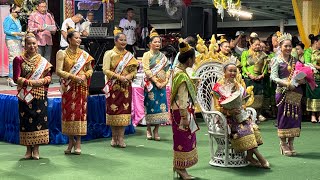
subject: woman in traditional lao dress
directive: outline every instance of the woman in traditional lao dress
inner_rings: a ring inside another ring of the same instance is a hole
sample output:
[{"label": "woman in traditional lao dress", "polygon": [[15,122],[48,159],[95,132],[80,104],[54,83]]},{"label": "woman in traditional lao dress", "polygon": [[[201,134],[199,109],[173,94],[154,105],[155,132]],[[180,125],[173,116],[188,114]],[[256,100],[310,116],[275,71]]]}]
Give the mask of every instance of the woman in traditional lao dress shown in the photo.
[{"label": "woman in traditional lao dress", "polygon": [[107,113],[107,125],[111,126],[112,131],[112,135],[111,146],[118,146],[123,148],[127,147],[124,141],[124,134],[126,126],[130,125],[131,121],[131,111],[132,89],[132,82],[137,72],[138,63],[134,57],[130,52],[125,49],[127,44],[126,37],[117,27],[114,31],[114,36],[115,47],[111,50],[107,51],[104,56],[103,63],[103,71],[106,76],[107,82],[106,86],[104,90],[107,95],[106,111]]},{"label": "woman in traditional lao dress", "polygon": [[277,119],[278,127],[278,136],[280,139],[280,148],[281,154],[288,156],[294,155],[297,153],[294,149],[293,144],[294,138],[300,136],[302,113],[301,104],[302,94],[302,90],[301,86],[295,87],[291,82],[297,60],[291,56],[292,47],[291,36],[290,34],[285,33],[279,37],[278,40],[281,52],[279,55],[272,59],[271,72],[270,78],[277,84],[276,95],[276,102],[278,109]]},{"label": "woman in traditional lao dress", "polygon": [[27,34],[25,41],[25,52],[20,56],[15,57],[13,61],[13,81],[18,84],[19,113],[20,123],[20,144],[27,146],[27,150],[24,158],[28,159],[32,157],[37,160],[39,159],[39,144],[48,144],[49,142],[48,120],[47,113],[47,95],[48,87],[51,81],[51,75],[50,70],[52,66],[49,62],[38,53],[38,44],[34,34]]},{"label": "woman in traditional lao dress", "polygon": [[264,87],[264,77],[267,72],[267,60],[268,56],[262,51],[260,49],[260,39],[257,37],[250,37],[249,44],[250,42],[250,49],[242,52],[241,59],[242,71],[242,75],[244,78],[247,87],[248,86],[254,85],[254,97],[255,101],[254,102],[251,106],[257,110],[258,118],[260,121],[264,121],[267,119],[261,115],[261,109],[263,105],[263,101],[264,99],[263,95]]},{"label": "woman in traditional lao dress", "polygon": [[186,71],[186,68],[192,67],[195,61],[195,50],[186,43],[181,39],[179,45],[179,51],[180,53],[178,58],[179,62],[174,70],[171,93],[171,103],[172,115],[173,147],[174,152],[173,165],[173,170],[177,172],[183,179],[195,179],[187,173],[186,169],[194,165],[198,162],[198,157],[196,145],[196,136],[195,131],[199,130],[197,125],[196,125],[194,113],[194,106],[196,102],[196,89],[193,82],[191,80]]},{"label": "woman in traditional lao dress", "polygon": [[[307,86],[306,92],[307,102],[307,111],[308,111],[312,112],[311,121],[312,122],[316,124],[317,120],[316,116],[318,116],[318,120],[320,123],[320,35],[315,36],[312,34],[308,36],[311,41],[311,47],[306,50],[304,54],[304,57],[305,63],[311,63],[318,71],[318,72],[314,74],[315,79],[318,86],[313,91],[307,83]],[[317,115],[315,114],[318,113]]]},{"label": "woman in traditional lao dress", "polygon": [[[238,68],[239,67],[241,66],[240,61],[236,58],[238,57],[233,56],[231,52],[230,45],[229,41],[222,36],[221,36],[219,48],[220,48],[220,53],[219,51],[217,59],[221,64],[225,64],[227,62],[231,62],[236,64]],[[236,79],[241,85],[245,86],[245,83],[243,79],[239,69],[236,71],[238,71]]]},{"label": "woman in traditional lao dress", "polygon": [[[227,63],[224,67],[224,77],[217,82],[214,86],[213,90],[214,94],[213,98],[214,106],[214,110],[220,111],[222,113],[226,116],[228,125],[229,125],[231,130],[230,135],[230,139],[232,147],[236,152],[242,152],[247,151],[247,155],[246,160],[252,165],[258,167],[266,168],[270,168],[268,161],[262,156],[258,150],[258,145],[261,145],[263,142],[257,125],[252,123],[250,119],[240,119],[236,118],[238,114],[240,114],[243,107],[240,104],[239,108],[231,109],[225,109],[221,104],[222,101],[229,97],[226,93],[222,90],[227,88],[225,87],[230,87],[232,93],[239,91],[240,95],[244,95],[244,91],[245,87],[238,83],[236,79],[238,71],[235,63]],[[257,159],[256,160],[253,156],[254,153]]]},{"label": "woman in traditional lao dress", "polygon": [[154,140],[160,141],[160,137],[158,132],[160,124],[162,124],[168,121],[169,117],[167,103],[166,88],[171,72],[169,69],[170,63],[169,61],[163,53],[159,51],[161,47],[161,40],[157,32],[153,29],[150,34],[150,41],[149,45],[151,50],[145,53],[144,53],[142,61],[145,74],[146,74],[145,91],[145,99],[144,103],[146,108],[147,137],[148,140],[152,140],[151,125],[154,125],[155,127],[153,131]]},{"label": "woman in traditional lao dress", "polygon": [[[66,154],[70,154],[73,147],[74,149],[74,154],[81,155],[81,136],[87,135],[87,107],[88,85],[88,81],[92,75],[93,71],[92,68],[91,63],[93,59],[88,53],[79,48],[81,41],[80,37],[80,33],[71,28],[68,31],[67,40],[70,46],[65,50],[58,50],[56,60],[57,61],[56,70],[57,75],[62,78],[61,90],[62,92],[62,133],[69,137],[69,143],[67,148],[64,152]],[[74,138],[74,137],[76,137],[76,142]]]}]

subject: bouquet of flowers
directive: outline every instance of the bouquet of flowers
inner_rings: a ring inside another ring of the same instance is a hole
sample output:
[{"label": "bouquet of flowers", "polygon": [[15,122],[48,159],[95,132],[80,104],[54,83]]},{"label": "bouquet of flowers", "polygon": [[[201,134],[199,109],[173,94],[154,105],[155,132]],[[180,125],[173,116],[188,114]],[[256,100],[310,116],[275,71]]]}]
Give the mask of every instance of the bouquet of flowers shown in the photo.
[{"label": "bouquet of flowers", "polygon": [[308,83],[312,90],[314,90],[317,85],[315,81],[314,74],[314,72],[313,67],[309,66],[310,65],[305,65],[299,62],[297,62],[296,66],[295,64],[295,69],[292,80],[291,81],[292,84],[297,87],[299,84],[298,82],[303,79],[305,79],[307,83]]}]

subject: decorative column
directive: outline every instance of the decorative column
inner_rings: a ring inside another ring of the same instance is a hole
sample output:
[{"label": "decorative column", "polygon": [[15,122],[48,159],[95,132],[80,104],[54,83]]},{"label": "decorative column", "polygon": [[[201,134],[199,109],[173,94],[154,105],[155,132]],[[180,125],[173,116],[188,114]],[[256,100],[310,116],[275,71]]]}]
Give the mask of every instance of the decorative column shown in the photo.
[{"label": "decorative column", "polygon": [[64,0],[64,16],[63,18],[64,20],[73,16],[75,11],[74,2],[74,0]]},{"label": "decorative column", "polygon": [[104,23],[109,23],[109,22],[114,20],[114,0],[110,0],[104,4],[104,20],[103,18]]},{"label": "decorative column", "polygon": [[312,0],[303,0],[302,5],[302,19],[303,25],[305,32],[307,38],[308,36],[308,35],[312,33],[311,29],[312,25]]}]

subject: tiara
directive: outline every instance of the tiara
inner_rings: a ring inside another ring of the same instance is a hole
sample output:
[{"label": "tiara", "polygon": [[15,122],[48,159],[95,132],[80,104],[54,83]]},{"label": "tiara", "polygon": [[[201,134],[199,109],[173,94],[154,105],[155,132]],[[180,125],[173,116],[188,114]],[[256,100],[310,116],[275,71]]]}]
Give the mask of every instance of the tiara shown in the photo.
[{"label": "tiara", "polygon": [[291,42],[292,38],[292,37],[290,33],[285,33],[281,34],[278,38],[278,41],[279,43],[285,40],[290,40]]},{"label": "tiara", "polygon": [[225,68],[227,66],[232,64],[233,65],[237,66],[237,57],[236,57],[232,55],[233,56],[229,57],[225,62],[223,62],[222,66],[223,64],[223,68]]},{"label": "tiara", "polygon": [[151,32],[150,30],[150,34],[149,37],[151,38],[156,37],[160,36],[159,35],[155,29],[156,28],[152,28]]},{"label": "tiara", "polygon": [[122,30],[120,28],[116,27],[115,27],[113,32],[114,36],[115,36],[120,33],[122,33]]},{"label": "tiara", "polygon": [[191,50],[191,49],[190,45],[181,38],[179,40],[179,51],[182,55],[182,53],[186,53],[187,51]]}]

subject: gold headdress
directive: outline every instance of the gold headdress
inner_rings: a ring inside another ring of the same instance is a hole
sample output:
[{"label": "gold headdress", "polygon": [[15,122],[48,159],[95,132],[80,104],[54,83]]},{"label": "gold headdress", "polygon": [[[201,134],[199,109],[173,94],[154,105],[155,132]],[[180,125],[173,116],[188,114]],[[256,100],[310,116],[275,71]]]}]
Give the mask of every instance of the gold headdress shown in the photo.
[{"label": "gold headdress", "polygon": [[228,41],[227,40],[224,36],[221,36],[219,42],[219,44],[221,44]]},{"label": "gold headdress", "polygon": [[159,35],[155,29],[156,28],[152,28],[152,31],[151,29],[149,37],[151,38],[155,37],[159,37]]},{"label": "gold headdress", "polygon": [[292,38],[292,37],[290,33],[282,33],[284,34],[280,34],[282,35],[278,37],[278,41],[279,43],[285,40],[290,40],[291,42]]},{"label": "gold headdress", "polygon": [[75,29],[67,25],[68,27],[67,28],[67,32],[68,34],[76,31]]},{"label": "gold headdress", "polygon": [[186,53],[187,51],[191,50],[191,49],[190,45],[181,38],[179,40],[179,51],[182,55],[182,53]]},{"label": "gold headdress", "polygon": [[115,27],[113,32],[114,36],[115,36],[120,33],[122,33],[122,30],[120,28],[116,27]]}]

